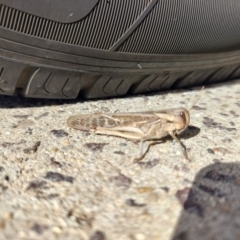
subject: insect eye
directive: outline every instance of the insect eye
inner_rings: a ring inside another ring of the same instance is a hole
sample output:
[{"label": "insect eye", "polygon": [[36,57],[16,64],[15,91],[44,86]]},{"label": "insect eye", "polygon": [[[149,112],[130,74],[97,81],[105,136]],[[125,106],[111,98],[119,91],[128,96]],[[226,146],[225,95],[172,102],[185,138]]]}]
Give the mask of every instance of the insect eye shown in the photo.
[{"label": "insect eye", "polygon": [[183,119],[184,121],[185,123],[186,121],[186,116],[184,112],[182,111],[181,110],[180,115]]}]

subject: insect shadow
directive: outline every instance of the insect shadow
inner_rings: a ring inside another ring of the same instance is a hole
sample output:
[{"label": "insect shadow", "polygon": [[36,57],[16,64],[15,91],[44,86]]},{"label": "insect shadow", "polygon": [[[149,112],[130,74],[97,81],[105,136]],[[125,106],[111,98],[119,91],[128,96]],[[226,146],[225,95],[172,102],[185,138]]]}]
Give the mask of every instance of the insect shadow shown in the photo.
[{"label": "insect shadow", "polygon": [[236,163],[215,163],[200,170],[196,176],[191,188],[187,188],[177,191],[176,196],[183,207],[183,209],[171,240],[201,240],[199,239],[210,240],[214,239],[223,240],[239,240],[240,232],[240,164]]},{"label": "insect shadow", "polygon": [[189,125],[186,130],[179,135],[181,139],[186,139],[194,137],[200,133],[200,128],[197,127],[192,125]]},{"label": "insect shadow", "polygon": [[[185,131],[179,134],[179,138],[182,139],[187,139],[192,138],[199,134],[201,130],[199,130],[201,129],[195,126],[189,125]],[[169,141],[173,141],[172,137],[171,136],[167,136],[165,137],[159,142],[156,143],[161,143],[161,142],[163,143]]]}]

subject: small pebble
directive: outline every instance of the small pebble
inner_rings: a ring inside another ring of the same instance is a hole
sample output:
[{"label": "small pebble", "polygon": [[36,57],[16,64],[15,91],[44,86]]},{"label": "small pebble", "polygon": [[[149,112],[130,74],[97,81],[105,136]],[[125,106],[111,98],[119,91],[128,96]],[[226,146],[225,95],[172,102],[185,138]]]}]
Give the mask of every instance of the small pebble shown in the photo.
[{"label": "small pebble", "polygon": [[90,236],[90,240],[105,240],[106,239],[105,234],[101,231],[95,231],[91,237]]},{"label": "small pebble", "polygon": [[154,191],[153,190],[153,188],[151,187],[138,187],[137,190],[139,193],[146,193]]},{"label": "small pebble", "polygon": [[63,232],[62,231],[59,227],[53,227],[52,230],[53,233],[57,235],[59,235]]},{"label": "small pebble", "polygon": [[146,238],[144,237],[146,236],[141,233],[138,233],[133,236],[134,238],[132,239],[137,240],[145,240]]},{"label": "small pebble", "polygon": [[152,192],[154,193],[151,193],[147,196],[146,201],[149,203],[153,203],[158,201],[159,197],[158,193]]},{"label": "small pebble", "polygon": [[208,153],[213,154],[215,154],[215,152],[211,149],[209,148],[207,149]]}]

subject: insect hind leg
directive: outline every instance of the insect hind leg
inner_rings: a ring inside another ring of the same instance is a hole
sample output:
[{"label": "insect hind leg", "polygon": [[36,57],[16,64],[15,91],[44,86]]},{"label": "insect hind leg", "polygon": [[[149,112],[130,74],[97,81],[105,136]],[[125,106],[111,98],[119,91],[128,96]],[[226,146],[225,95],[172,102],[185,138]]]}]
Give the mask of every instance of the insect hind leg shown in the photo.
[{"label": "insect hind leg", "polygon": [[145,151],[143,153],[143,141],[144,143],[143,139],[140,143],[140,153],[139,157],[135,157],[133,160],[134,163],[136,163],[140,161],[145,157],[149,150],[151,146],[153,146],[157,144],[162,143],[162,141],[155,141],[151,143],[149,143]]},{"label": "insect hind leg", "polygon": [[112,136],[116,136],[121,137],[128,139],[135,140],[141,140],[143,136],[143,134],[137,132],[133,132],[121,131],[113,129],[102,128],[96,127],[98,128],[93,128],[92,127],[91,132],[93,132],[97,134]]}]

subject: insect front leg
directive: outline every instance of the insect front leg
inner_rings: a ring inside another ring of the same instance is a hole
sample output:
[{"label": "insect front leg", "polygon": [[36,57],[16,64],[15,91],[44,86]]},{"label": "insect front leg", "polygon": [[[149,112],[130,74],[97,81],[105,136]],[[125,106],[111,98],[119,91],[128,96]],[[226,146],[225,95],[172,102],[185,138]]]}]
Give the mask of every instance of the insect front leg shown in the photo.
[{"label": "insect front leg", "polygon": [[[160,142],[155,140],[155,141],[149,144],[148,145],[144,153],[143,150],[143,143],[144,141],[153,140],[153,137],[155,133],[154,134],[154,130],[155,130],[157,126],[158,127],[156,124],[161,121],[158,120],[156,121],[151,123],[151,125],[147,132],[146,132],[144,136],[141,140],[140,145],[140,153],[139,157],[133,159],[135,160],[132,161],[137,162],[143,159],[149,150],[151,146],[155,145],[159,143]],[[158,137],[157,139],[159,139]]]},{"label": "insect front leg", "polygon": [[182,143],[178,137],[175,132],[171,131],[170,133],[169,131],[169,135],[180,145],[180,149],[181,149],[183,156],[184,154],[185,159],[188,159],[186,160],[191,161],[191,158],[190,160],[187,154],[186,149],[186,148],[183,143]]}]

